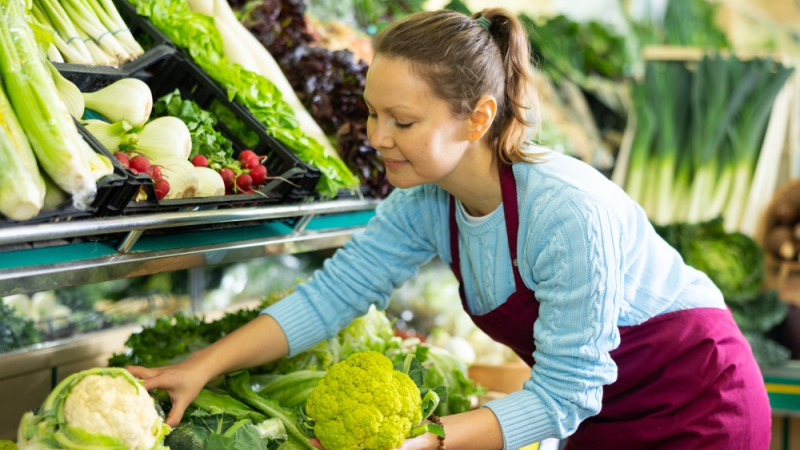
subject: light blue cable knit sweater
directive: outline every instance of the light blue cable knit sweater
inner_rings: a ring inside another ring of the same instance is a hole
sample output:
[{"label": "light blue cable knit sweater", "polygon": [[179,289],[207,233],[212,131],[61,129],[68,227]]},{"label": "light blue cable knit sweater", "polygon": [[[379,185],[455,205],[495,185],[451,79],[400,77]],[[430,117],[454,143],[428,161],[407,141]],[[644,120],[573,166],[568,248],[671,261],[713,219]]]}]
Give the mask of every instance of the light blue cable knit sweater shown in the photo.
[{"label": "light blue cable knit sweater", "polygon": [[[643,210],[619,187],[586,163],[555,152],[547,152],[543,163],[515,163],[513,169],[517,184],[520,222],[518,243],[519,269],[525,284],[535,292],[541,308],[533,330],[519,330],[536,338],[532,377],[522,390],[486,404],[494,412],[502,425],[506,448],[514,449],[548,437],[562,438],[574,432],[582,420],[601,411],[602,387],[616,380],[617,368],[608,353],[619,345],[618,326],[635,325],[662,313],[697,307],[725,307],[721,293],[703,273],[685,265],[676,251],[655,233]],[[321,340],[331,337],[374,304],[383,310],[393,290],[417,273],[418,267],[437,255],[449,265],[448,193],[431,184],[392,192],[376,209],[376,214],[363,232],[357,234],[315,273],[313,280],[298,287],[292,295],[263,311],[278,320],[288,338],[292,355],[302,352]],[[508,248],[502,205],[479,224],[469,224],[461,208],[457,211],[463,283],[472,313],[485,314],[500,305],[515,289]]]}]

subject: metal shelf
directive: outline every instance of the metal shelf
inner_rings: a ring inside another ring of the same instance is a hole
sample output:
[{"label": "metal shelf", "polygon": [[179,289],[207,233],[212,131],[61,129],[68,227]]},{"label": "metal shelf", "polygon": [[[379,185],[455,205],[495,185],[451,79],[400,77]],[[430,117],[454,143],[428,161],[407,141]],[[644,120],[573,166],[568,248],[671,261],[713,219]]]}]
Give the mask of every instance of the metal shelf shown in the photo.
[{"label": "metal shelf", "polygon": [[101,237],[101,239],[63,245],[28,248],[0,252],[0,296],[41,291],[60,287],[95,283],[117,279],[229,263],[267,256],[334,248],[343,245],[355,231],[362,229],[374,211],[379,200],[331,200],[287,205],[176,212],[92,219],[71,222],[38,224],[0,229],[0,246],[23,243],[42,243],[81,237]]}]

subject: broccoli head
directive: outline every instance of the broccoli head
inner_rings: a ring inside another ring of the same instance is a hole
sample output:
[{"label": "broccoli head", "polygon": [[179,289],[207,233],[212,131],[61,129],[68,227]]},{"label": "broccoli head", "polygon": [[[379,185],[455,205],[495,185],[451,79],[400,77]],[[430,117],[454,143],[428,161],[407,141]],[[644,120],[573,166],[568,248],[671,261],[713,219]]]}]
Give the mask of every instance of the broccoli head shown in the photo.
[{"label": "broccoli head", "polygon": [[382,353],[375,351],[364,351],[353,354],[341,362],[333,364],[308,397],[305,413],[313,420],[313,432],[324,448],[333,449],[382,449],[398,448],[411,433],[413,427],[423,420],[421,393],[415,382],[405,373],[394,369],[392,361]]}]

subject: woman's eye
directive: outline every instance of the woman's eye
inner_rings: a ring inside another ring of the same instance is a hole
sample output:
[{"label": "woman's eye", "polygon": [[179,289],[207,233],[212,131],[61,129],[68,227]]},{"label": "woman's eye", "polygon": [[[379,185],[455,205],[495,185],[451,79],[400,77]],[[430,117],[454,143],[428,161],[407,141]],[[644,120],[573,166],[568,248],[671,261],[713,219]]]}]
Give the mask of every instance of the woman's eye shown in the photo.
[{"label": "woman's eye", "polygon": [[397,122],[396,124],[398,128],[399,128],[403,129],[408,128],[413,125],[413,122],[407,123],[403,123]]}]

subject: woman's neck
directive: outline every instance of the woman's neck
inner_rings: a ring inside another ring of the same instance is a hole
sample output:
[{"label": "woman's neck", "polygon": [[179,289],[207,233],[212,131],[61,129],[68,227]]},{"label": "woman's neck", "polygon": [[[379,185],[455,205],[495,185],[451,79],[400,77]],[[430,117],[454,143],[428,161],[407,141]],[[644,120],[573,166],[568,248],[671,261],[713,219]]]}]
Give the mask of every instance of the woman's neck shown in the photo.
[{"label": "woman's neck", "polygon": [[449,186],[441,186],[444,188],[459,200],[470,215],[478,217],[490,214],[503,202],[497,163],[493,162],[484,162],[461,171],[462,175]]}]

